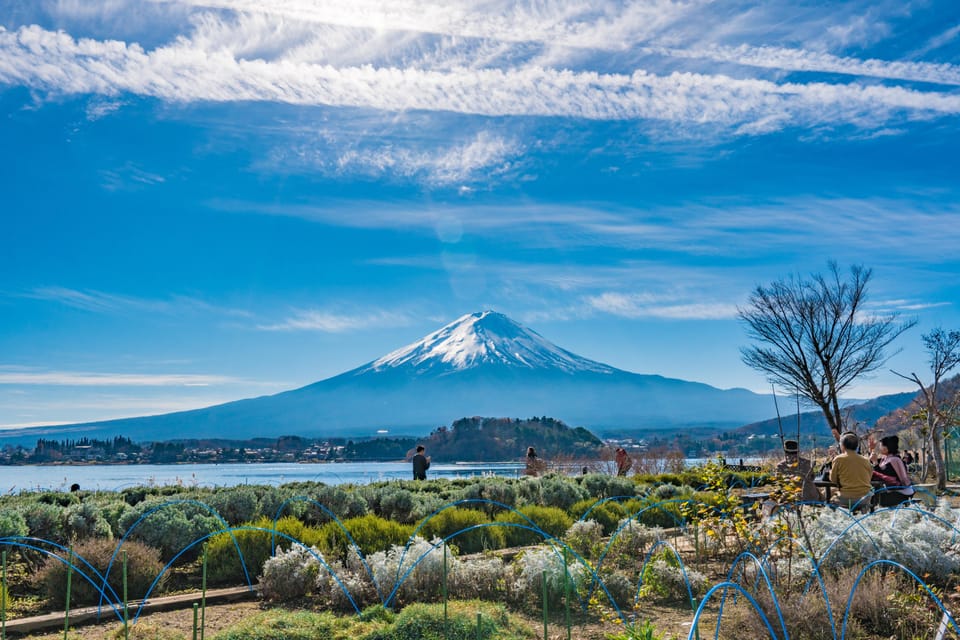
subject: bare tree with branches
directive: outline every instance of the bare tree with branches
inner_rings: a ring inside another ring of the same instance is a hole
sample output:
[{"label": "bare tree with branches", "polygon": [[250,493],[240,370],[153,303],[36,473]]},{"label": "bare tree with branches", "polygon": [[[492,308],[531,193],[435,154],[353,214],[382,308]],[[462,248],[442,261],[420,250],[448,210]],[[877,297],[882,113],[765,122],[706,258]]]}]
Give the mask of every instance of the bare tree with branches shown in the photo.
[{"label": "bare tree with branches", "polygon": [[915,320],[900,322],[897,313],[881,316],[867,313],[864,307],[872,271],[858,264],[851,267],[849,281],[844,281],[835,261],[830,261],[827,275],[814,274],[808,280],[794,276],[755,288],[745,308],[738,308],[738,317],[747,325],[748,335],[759,344],[741,349],[742,359],[749,366],[765,374],[771,383],[796,392],[820,408],[836,440],[844,429],[845,416],[840,407],[840,394],[860,376],[879,369],[889,358],[885,350],[902,333],[916,324]]},{"label": "bare tree with branches", "polygon": [[960,331],[955,330],[947,332],[939,327],[921,337],[930,358],[931,371],[933,378],[932,383],[926,387],[916,373],[906,375],[893,371],[897,375],[918,384],[921,392],[920,400],[921,412],[926,422],[926,436],[930,441],[932,454],[936,472],[937,488],[942,491],[946,485],[946,472],[942,444],[944,427],[951,422],[953,412],[946,407],[941,396],[940,389],[944,376],[960,363]]}]

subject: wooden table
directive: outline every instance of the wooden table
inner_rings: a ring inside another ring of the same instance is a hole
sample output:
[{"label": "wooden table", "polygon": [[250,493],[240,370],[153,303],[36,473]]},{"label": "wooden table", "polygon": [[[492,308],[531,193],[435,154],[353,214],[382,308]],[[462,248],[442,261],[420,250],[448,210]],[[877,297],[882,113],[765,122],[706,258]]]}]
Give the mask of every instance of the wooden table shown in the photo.
[{"label": "wooden table", "polygon": [[812,482],[816,487],[825,489],[825,497],[824,502],[829,502],[831,498],[833,488],[838,488],[839,485],[828,480],[816,479]]}]

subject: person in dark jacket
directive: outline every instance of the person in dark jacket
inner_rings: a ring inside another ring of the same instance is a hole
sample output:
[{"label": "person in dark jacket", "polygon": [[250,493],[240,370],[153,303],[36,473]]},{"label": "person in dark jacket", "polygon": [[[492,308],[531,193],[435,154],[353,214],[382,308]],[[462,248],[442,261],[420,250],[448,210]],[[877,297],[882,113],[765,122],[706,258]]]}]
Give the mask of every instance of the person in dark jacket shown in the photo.
[{"label": "person in dark jacket", "polygon": [[430,457],[424,455],[425,447],[419,444],[416,448],[416,455],[412,458],[413,480],[426,480],[426,472],[430,465]]}]

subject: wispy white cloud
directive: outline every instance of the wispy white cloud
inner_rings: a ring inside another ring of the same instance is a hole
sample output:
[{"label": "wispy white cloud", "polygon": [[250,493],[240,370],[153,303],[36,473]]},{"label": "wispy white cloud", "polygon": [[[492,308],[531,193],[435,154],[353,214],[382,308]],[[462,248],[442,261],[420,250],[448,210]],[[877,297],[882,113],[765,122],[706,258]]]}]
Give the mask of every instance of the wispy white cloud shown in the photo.
[{"label": "wispy white cloud", "polygon": [[165,310],[166,305],[161,302],[94,291],[83,291],[59,286],[37,287],[32,290],[18,294],[20,297],[59,303],[71,307],[83,310],[102,313],[131,308],[148,311],[156,311]]},{"label": "wispy white cloud", "polygon": [[736,305],[724,302],[694,301],[687,302],[669,301],[662,296],[647,294],[627,294],[612,292],[608,292],[595,296],[585,298],[590,307],[596,310],[613,315],[630,318],[696,319],[728,319],[736,317],[737,309]]},{"label": "wispy white cloud", "polygon": [[[424,142],[371,140],[363,137],[352,137],[347,134],[325,134],[321,141],[314,137],[298,142],[276,147],[268,162],[286,171],[297,169],[331,175],[364,175],[377,178],[392,177],[411,178],[430,186],[439,186],[482,181],[488,184],[500,176],[515,170],[523,150],[516,141],[485,131],[479,131],[461,142],[452,144],[441,142],[428,147]],[[467,193],[472,189],[468,186],[462,185]]]},{"label": "wispy white cloud", "polygon": [[934,63],[915,61],[897,61],[874,59],[860,59],[847,56],[838,56],[825,52],[769,46],[755,46],[743,44],[735,47],[723,46],[684,49],[672,48],[650,48],[649,51],[676,58],[706,59],[718,62],[731,62],[741,65],[788,71],[827,73],[949,85],[960,85],[960,66],[947,63]]},{"label": "wispy white cloud", "polygon": [[405,314],[385,311],[377,311],[352,314],[346,314],[314,309],[295,310],[291,316],[275,323],[258,325],[257,329],[268,331],[316,331],[328,333],[341,333],[376,328],[389,328],[408,325],[412,321]]},{"label": "wispy white cloud", "polygon": [[[899,260],[950,261],[953,257],[942,248],[960,243],[960,206],[921,199],[796,197],[747,204],[734,199],[638,209],[607,203],[587,205],[468,205],[392,206],[381,203],[330,203],[322,205],[295,205],[233,201],[212,201],[209,206],[222,210],[298,217],[337,226],[415,231],[440,237],[473,235],[530,248],[607,247],[633,250],[644,249],[703,256],[792,255],[801,250],[807,256],[813,247],[828,256],[837,251]],[[364,215],[342,215],[347,206],[362,211]]]},{"label": "wispy white cloud", "polygon": [[776,115],[784,126],[808,126],[820,123],[878,126],[899,120],[898,113],[914,118],[960,113],[960,96],[898,87],[819,83],[798,84],[693,73],[658,75],[641,69],[629,74],[583,72],[537,67],[497,69],[459,69],[454,72],[395,67],[351,67],[239,58],[228,51],[205,51],[184,38],[171,45],[148,51],[138,45],[114,41],[76,40],[67,34],[30,26],[13,31],[0,31],[0,81],[59,94],[88,93],[114,95],[126,92],[180,102],[209,101],[272,101],[292,104],[371,108],[388,111],[421,110],[492,116],[557,116],[601,120],[646,119],[735,128]]},{"label": "wispy white cloud", "polygon": [[[376,48],[377,35],[360,39],[354,31],[427,34],[478,41],[480,47],[520,45],[536,42],[550,49],[535,58],[542,64],[565,66],[584,55],[568,50],[635,51],[677,58],[708,60],[783,71],[825,72],[846,75],[957,85],[960,81],[960,67],[953,64],[857,58],[832,54],[820,48],[826,44],[839,48],[870,44],[891,36],[891,30],[884,18],[894,17],[900,9],[867,5],[861,11],[851,5],[849,12],[830,12],[834,22],[827,25],[800,12],[742,9],[742,13],[723,16],[724,26],[719,29],[709,1],[674,2],[665,0],[641,3],[598,2],[589,7],[577,2],[488,4],[361,1],[355,3],[282,1],[266,4],[254,0],[191,0],[191,6],[238,11],[235,26],[205,17],[201,22],[202,42],[242,54],[262,49],[263,33],[274,37],[270,46],[275,48],[279,28],[289,35],[299,29],[298,40],[310,39],[298,25],[304,23],[334,27],[321,37],[295,47],[287,59],[344,62],[342,54],[327,42],[332,35],[354,30],[343,43],[355,54],[359,46],[371,59],[385,54],[386,48],[397,50],[398,41],[381,40],[382,51]],[[797,25],[786,39],[805,41],[813,48],[794,48],[745,41],[735,47],[711,40],[753,39],[773,23]],[[450,58],[463,62],[490,59],[489,55],[473,50],[467,59],[447,50],[443,57],[425,56],[435,68],[449,67]],[[949,29],[930,44],[935,47],[957,35]],[[668,46],[680,40],[685,46]]]},{"label": "wispy white cloud", "polygon": [[17,297],[53,302],[81,310],[99,313],[115,313],[129,311],[170,314],[181,314],[186,312],[219,314],[234,317],[250,317],[252,313],[243,309],[218,306],[190,296],[174,295],[167,299],[153,299],[121,295],[93,290],[82,290],[58,286],[45,286],[14,294]]},{"label": "wispy white cloud", "polygon": [[109,191],[130,191],[161,184],[166,182],[166,178],[161,175],[147,171],[129,162],[121,167],[101,171],[102,187]]},{"label": "wispy white cloud", "polygon": [[89,386],[94,387],[155,387],[174,386],[183,387],[234,384],[251,384],[249,381],[228,376],[189,374],[147,374],[62,371],[40,371],[18,368],[0,367],[0,384],[19,385]]}]

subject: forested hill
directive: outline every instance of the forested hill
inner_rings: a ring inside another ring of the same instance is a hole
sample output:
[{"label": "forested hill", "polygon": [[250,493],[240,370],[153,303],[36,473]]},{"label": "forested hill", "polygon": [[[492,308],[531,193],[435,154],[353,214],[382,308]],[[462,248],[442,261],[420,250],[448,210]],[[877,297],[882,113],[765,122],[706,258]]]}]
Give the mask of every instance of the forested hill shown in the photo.
[{"label": "forested hill", "polygon": [[433,431],[428,437],[418,440],[405,438],[383,439],[352,443],[345,454],[348,459],[396,459],[406,457],[418,443],[423,444],[434,462],[480,461],[487,462],[523,460],[528,446],[533,446],[541,457],[549,459],[573,459],[596,456],[603,446],[602,441],[583,427],[571,428],[561,421],[547,417],[535,417],[531,419],[472,417],[455,420],[450,427],[444,426]]}]

